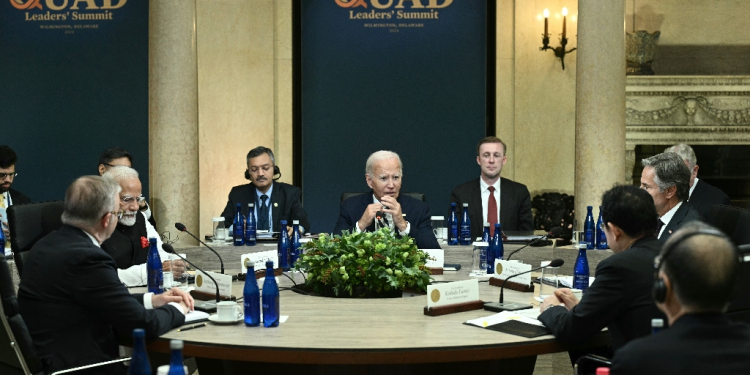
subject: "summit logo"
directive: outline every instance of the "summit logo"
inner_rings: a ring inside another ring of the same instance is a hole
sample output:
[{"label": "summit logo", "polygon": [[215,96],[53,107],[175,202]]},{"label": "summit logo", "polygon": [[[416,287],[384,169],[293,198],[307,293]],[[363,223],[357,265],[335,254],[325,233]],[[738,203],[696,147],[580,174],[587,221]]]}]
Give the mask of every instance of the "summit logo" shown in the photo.
[{"label": "summit logo", "polygon": [[[454,0],[443,0],[442,4],[438,0],[369,0],[370,5],[374,8],[379,9],[385,9],[393,7],[394,8],[401,9],[405,8],[404,3],[411,3],[411,9],[435,9],[444,8],[450,5]],[[369,8],[365,0],[335,0],[336,4],[343,8],[353,8],[360,7]],[[394,6],[394,2],[398,3]],[[427,2],[427,5],[422,4]]]}]

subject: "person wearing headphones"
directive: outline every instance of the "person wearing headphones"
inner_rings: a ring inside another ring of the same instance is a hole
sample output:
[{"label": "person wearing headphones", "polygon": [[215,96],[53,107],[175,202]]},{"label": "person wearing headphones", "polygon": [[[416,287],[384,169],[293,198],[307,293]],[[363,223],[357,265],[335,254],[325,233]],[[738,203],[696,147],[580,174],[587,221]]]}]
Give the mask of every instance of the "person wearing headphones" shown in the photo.
[{"label": "person wearing headphones", "polygon": [[673,234],[665,244],[660,254],[654,261],[655,279],[652,294],[658,308],[666,314],[669,328],[652,335],[632,341],[615,354],[612,360],[611,374],[665,375],[674,374],[734,374],[747,373],[750,368],[750,326],[746,323],[730,322],[723,313],[729,305],[739,272],[739,257],[735,246],[722,232],[702,222],[691,222]]},{"label": "person wearing headphones", "polygon": [[603,228],[613,255],[601,261],[596,268],[594,281],[579,301],[569,289],[560,289],[544,300],[540,307],[541,313],[538,318],[558,340],[568,343],[577,343],[587,341],[607,326],[611,340],[611,348],[599,348],[582,353],[570,352],[572,362],[580,355],[594,353],[609,358],[621,347],[633,339],[650,334],[652,319],[665,317],[656,307],[651,297],[653,281],[653,260],[658,254],[662,244],[654,235],[658,217],[652,197],[645,191],[631,185],[615,186],[603,194],[602,201],[602,212]]},{"label": "person wearing headphones", "polygon": [[254,210],[258,231],[269,230],[275,232],[280,232],[280,220],[286,220],[289,224],[290,229],[293,220],[299,220],[300,229],[303,233],[311,227],[301,201],[301,190],[297,187],[285,183],[275,182],[274,176],[279,175],[276,179],[280,178],[281,173],[275,163],[274,155],[272,149],[260,146],[249,151],[247,155],[247,169],[244,177],[252,182],[248,184],[233,187],[229,193],[227,205],[221,215],[225,220],[225,224],[228,229],[233,223],[237,203],[241,204],[243,217],[248,215],[248,203],[254,203]]}]

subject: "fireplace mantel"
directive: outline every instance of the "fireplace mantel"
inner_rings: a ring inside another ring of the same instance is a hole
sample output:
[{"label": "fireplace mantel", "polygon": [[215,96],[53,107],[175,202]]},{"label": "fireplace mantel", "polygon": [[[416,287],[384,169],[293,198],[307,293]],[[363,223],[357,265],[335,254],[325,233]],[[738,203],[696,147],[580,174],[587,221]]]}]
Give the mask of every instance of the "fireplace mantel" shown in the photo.
[{"label": "fireplace mantel", "polygon": [[635,163],[635,149],[637,145],[662,145],[667,146],[679,143],[686,143],[692,145],[750,145],[750,76],[628,76],[626,86],[626,176],[631,176]]}]

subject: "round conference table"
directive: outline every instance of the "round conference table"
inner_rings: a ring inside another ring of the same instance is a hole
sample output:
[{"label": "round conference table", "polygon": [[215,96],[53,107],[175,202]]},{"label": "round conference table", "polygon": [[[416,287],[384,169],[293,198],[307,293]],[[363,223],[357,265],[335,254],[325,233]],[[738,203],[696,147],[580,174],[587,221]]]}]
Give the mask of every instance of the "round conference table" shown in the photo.
[{"label": "round conference table", "polygon": [[[427,301],[425,296],[384,299],[355,299],[308,296],[285,290],[280,293],[280,315],[289,315],[288,320],[275,328],[247,327],[242,323],[234,325],[217,325],[208,321],[206,327],[180,332],[174,329],[148,345],[150,350],[167,353],[170,339],[180,339],[185,341],[184,355],[197,357],[201,375],[244,372],[248,370],[301,371],[316,373],[453,373],[457,371],[480,371],[484,373],[532,373],[537,355],[603,345],[610,341],[606,331],[579,345],[564,345],[548,335],[531,339],[463,324],[467,320],[495,314],[484,309],[433,317],[422,314]],[[452,281],[468,279],[471,258],[469,246],[444,246],[446,263],[461,263],[463,269],[433,276],[436,281]],[[215,248],[224,258],[226,273],[238,272],[241,253],[274,249],[273,245],[238,248],[221,246]],[[479,294],[482,301],[497,301],[500,288],[480,281]],[[523,293],[505,289],[505,301],[532,303],[539,308],[531,293]],[[194,247],[177,247],[176,251],[187,253],[189,259],[202,266],[201,260],[209,251]],[[517,253],[519,260],[550,255],[552,248],[528,248]],[[592,271],[600,260],[613,253],[606,251],[588,251]],[[573,249],[557,248],[554,254],[564,259],[577,252]],[[233,296],[242,296],[242,281],[233,283]],[[292,281],[280,276],[280,286],[290,286]],[[506,245],[506,258],[509,250],[519,246]],[[215,265],[208,264],[207,268],[218,268],[218,260]]]}]

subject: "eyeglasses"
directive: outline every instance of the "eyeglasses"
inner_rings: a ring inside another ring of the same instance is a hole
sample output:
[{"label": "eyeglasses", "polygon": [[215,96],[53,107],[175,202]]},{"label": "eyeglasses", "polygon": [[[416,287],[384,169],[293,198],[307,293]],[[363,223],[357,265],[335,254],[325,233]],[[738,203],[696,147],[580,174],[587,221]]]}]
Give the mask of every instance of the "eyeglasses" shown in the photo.
[{"label": "eyeglasses", "polygon": [[10,179],[16,178],[15,177],[19,174],[16,172],[12,172],[10,173],[0,173],[0,180],[4,180],[6,177],[10,177]]},{"label": "eyeglasses", "polygon": [[142,195],[137,197],[134,197],[129,195],[125,195],[120,197],[121,201],[125,204],[129,204],[135,202],[139,204],[145,200],[145,199]]}]

